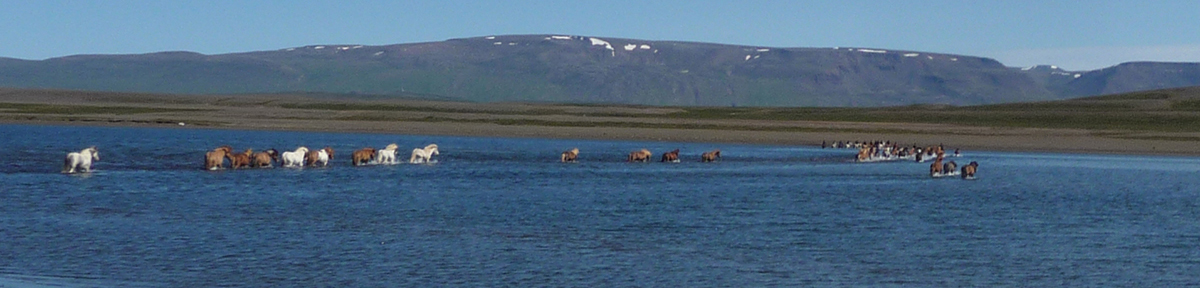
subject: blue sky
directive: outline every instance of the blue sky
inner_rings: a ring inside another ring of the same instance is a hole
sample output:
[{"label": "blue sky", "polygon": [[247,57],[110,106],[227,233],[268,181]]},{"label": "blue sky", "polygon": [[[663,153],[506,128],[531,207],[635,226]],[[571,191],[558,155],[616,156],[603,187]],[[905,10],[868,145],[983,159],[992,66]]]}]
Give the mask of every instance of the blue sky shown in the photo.
[{"label": "blue sky", "polygon": [[209,54],[279,49],[314,44],[354,44],[377,45],[444,40],[454,38],[505,34],[563,34],[655,40],[677,40],[777,47],[864,47],[962,54],[994,58],[1010,66],[1053,64],[1072,70],[1097,69],[1129,61],[1200,61],[1200,1],[828,1],[696,1],[674,0],[650,1],[352,1],[229,1],[19,0],[0,0],[0,57],[38,60],[76,54],[127,54],[166,51],[192,51]]}]

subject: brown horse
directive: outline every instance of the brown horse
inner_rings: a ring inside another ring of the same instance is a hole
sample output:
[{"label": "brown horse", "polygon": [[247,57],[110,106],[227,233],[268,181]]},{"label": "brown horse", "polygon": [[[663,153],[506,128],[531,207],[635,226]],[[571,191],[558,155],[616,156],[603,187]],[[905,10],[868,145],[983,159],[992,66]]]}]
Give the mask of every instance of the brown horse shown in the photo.
[{"label": "brown horse", "polygon": [[329,147],[325,147],[325,148],[308,152],[305,157],[306,165],[309,166],[317,166],[318,162],[322,166],[327,166],[329,161],[334,158],[333,157],[334,152],[333,149]]},{"label": "brown horse", "polygon": [[573,148],[573,149],[566,151],[562,152],[560,159],[560,161],[565,163],[568,162],[577,162],[577,158],[579,153],[579,149],[577,148]]},{"label": "brown horse", "polygon": [[968,164],[963,166],[961,169],[961,177],[964,179],[974,179],[977,168],[979,165],[977,162],[973,161]]},{"label": "brown horse", "polygon": [[258,153],[254,153],[252,157],[251,166],[260,168],[263,167],[271,167],[273,162],[273,161],[278,162],[279,160],[279,155],[278,151],[272,148]]},{"label": "brown horse", "polygon": [[667,152],[663,153],[660,162],[678,162],[679,160],[679,155],[680,149],[676,149],[669,152]]},{"label": "brown horse", "polygon": [[648,162],[652,156],[652,152],[646,149],[641,149],[643,150],[635,151],[630,153],[628,158],[628,162]]},{"label": "brown horse", "polygon": [[376,154],[376,150],[370,147],[366,147],[355,151],[352,154],[352,165],[357,166],[363,165],[368,163],[374,158]]},{"label": "brown horse", "polygon": [[211,151],[207,152],[205,158],[205,169],[210,170],[215,170],[223,168],[224,159],[229,158],[232,150],[231,146],[221,146]]},{"label": "brown horse", "polygon": [[231,165],[231,169],[245,168],[249,168],[251,161],[251,157],[253,153],[252,149],[248,149],[241,153],[230,153],[227,157],[229,158]]},{"label": "brown horse", "polygon": [[717,159],[716,158],[720,157],[720,151],[719,149],[715,149],[715,150],[703,153],[702,152],[701,159],[702,157],[702,162],[713,162]]},{"label": "brown horse", "polygon": [[934,163],[930,165],[930,173],[931,177],[935,177],[939,174],[943,174],[943,157],[939,155],[936,159]]}]

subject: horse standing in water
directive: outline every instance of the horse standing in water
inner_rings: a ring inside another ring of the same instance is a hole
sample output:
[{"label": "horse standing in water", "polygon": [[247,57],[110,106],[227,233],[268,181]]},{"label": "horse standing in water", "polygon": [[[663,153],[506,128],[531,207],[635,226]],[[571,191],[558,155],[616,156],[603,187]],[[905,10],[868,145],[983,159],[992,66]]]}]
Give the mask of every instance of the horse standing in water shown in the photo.
[{"label": "horse standing in water", "polygon": [[307,166],[318,166],[315,164],[320,163],[320,166],[327,166],[329,161],[333,158],[334,153],[333,149],[329,147],[325,147],[325,148],[313,151],[307,152],[305,159]]},{"label": "horse standing in water", "polygon": [[395,156],[398,148],[398,145],[394,143],[388,145],[383,149],[376,151],[374,161],[378,164],[395,164],[396,160]]},{"label": "horse standing in water", "polygon": [[232,148],[226,145],[213,149],[215,150],[210,151],[205,154],[205,170],[217,170],[223,168],[225,158],[230,158],[232,162],[231,153],[232,155]]},{"label": "horse standing in water", "polygon": [[939,156],[940,157],[937,157],[934,163],[930,165],[930,173],[931,177],[936,177],[941,176],[939,175],[943,173],[943,157]]},{"label": "horse standing in water", "polygon": [[562,152],[560,159],[560,161],[565,163],[570,162],[577,162],[577,157],[579,153],[579,149],[577,148],[573,148],[573,149],[566,151]]},{"label": "horse standing in water", "polygon": [[374,148],[367,147],[354,151],[352,154],[352,166],[358,166],[363,165],[368,163],[375,157],[377,152]]},{"label": "horse standing in water", "polygon": [[675,149],[675,150],[668,152],[663,153],[660,162],[679,162],[679,154],[680,150],[679,149]]},{"label": "horse standing in water", "polygon": [[715,150],[703,153],[702,152],[701,158],[702,162],[713,162],[718,158],[720,157],[720,151],[719,149],[715,149]]},{"label": "horse standing in water", "polygon": [[646,149],[642,149],[640,150],[631,152],[627,158],[627,162],[648,162],[652,156],[652,152]]},{"label": "horse standing in water", "polygon": [[266,167],[271,167],[274,161],[279,161],[279,154],[277,150],[272,148],[264,151],[253,154],[251,162],[251,166],[259,168]]},{"label": "horse standing in water", "polygon": [[435,144],[430,144],[423,148],[418,148],[414,149],[410,158],[410,163],[414,164],[419,163],[429,162],[432,156],[439,154],[438,150],[438,146]]},{"label": "horse standing in water", "polygon": [[90,168],[93,161],[99,161],[98,150],[93,146],[84,149],[78,152],[71,152],[67,154],[64,160],[64,166],[61,173],[71,174],[76,173],[77,170],[82,170],[82,172],[86,173],[90,172]]},{"label": "horse standing in water", "polygon": [[251,163],[251,157],[253,153],[252,149],[248,149],[241,153],[231,153],[228,155],[231,165],[231,169],[249,168]]},{"label": "horse standing in water", "polygon": [[281,165],[284,167],[292,167],[303,166],[304,157],[309,151],[308,147],[299,147],[294,151],[288,151],[281,153]]},{"label": "horse standing in water", "polygon": [[961,177],[964,179],[974,179],[977,168],[979,165],[977,162],[973,161],[966,165],[961,168]]}]

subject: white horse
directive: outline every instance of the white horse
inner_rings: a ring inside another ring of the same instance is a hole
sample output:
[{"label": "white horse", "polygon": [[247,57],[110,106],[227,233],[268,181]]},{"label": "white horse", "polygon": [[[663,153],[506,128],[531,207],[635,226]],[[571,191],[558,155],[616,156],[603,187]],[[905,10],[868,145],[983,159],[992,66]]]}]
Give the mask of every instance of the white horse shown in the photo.
[{"label": "white horse", "polygon": [[418,148],[414,149],[410,158],[410,163],[418,163],[429,162],[432,155],[439,155],[437,144],[431,144],[423,148]]},{"label": "white horse", "polygon": [[280,159],[283,167],[302,167],[304,164],[304,156],[308,153],[309,149],[303,146],[298,148],[294,151],[289,151],[281,153]]},{"label": "white horse", "polygon": [[396,154],[398,147],[398,145],[394,143],[387,145],[384,149],[376,151],[375,163],[379,164],[396,164]]},{"label": "white horse", "polygon": [[77,152],[68,153],[65,158],[62,173],[76,173],[77,168],[78,169],[85,173],[90,172],[90,168],[93,161],[99,161],[98,150],[93,146]]}]

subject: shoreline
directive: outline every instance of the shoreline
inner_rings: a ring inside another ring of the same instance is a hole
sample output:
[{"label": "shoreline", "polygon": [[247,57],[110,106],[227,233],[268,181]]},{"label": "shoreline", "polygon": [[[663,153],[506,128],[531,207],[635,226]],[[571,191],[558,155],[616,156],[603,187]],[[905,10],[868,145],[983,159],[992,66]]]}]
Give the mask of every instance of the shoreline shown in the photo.
[{"label": "shoreline", "polygon": [[[372,100],[315,98],[304,95],[275,94],[263,95],[173,95],[53,90],[0,90],[0,122],[8,124],[285,131],[374,133],[387,134],[681,142],[820,146],[823,141],[830,145],[838,141],[891,141],[902,146],[926,146],[939,145],[971,151],[994,151],[1173,156],[1200,156],[1200,120],[1190,121],[1193,114],[1200,119],[1200,112],[1167,112],[1155,110],[1083,111],[1092,104],[1069,105],[1055,102],[1038,110],[1026,107],[967,107],[965,111],[903,107],[883,108],[758,108],[676,107],[510,103],[477,103],[395,99]],[[1100,121],[1102,128],[1092,128],[1091,121]],[[1179,117],[1162,119],[1163,112]]]},{"label": "shoreline", "polygon": [[922,146],[942,144],[946,146],[971,151],[1050,153],[1153,156],[1200,157],[1200,150],[1191,148],[1200,144],[1188,141],[1117,139],[1083,135],[1054,137],[1050,138],[1030,135],[973,135],[901,133],[897,134],[881,134],[850,132],[793,132],[613,127],[567,127],[520,125],[503,125],[483,123],[429,122],[408,122],[400,121],[362,125],[364,121],[342,121],[310,126],[296,125],[308,120],[288,120],[294,125],[275,123],[257,126],[218,126],[157,124],[125,122],[20,120],[2,119],[0,124],[14,125],[184,129],[309,132],[481,137],[558,139],[563,140],[637,141],[759,145],[798,146],[820,147],[822,140],[831,145],[837,141],[863,141],[884,140],[893,141],[903,146],[917,144]]}]

